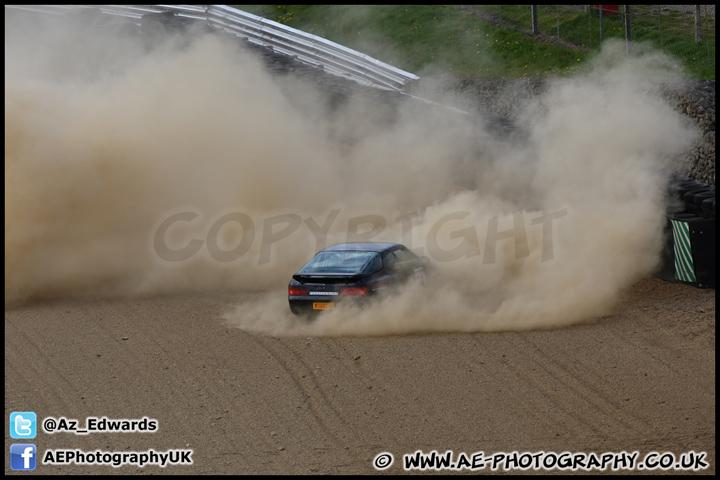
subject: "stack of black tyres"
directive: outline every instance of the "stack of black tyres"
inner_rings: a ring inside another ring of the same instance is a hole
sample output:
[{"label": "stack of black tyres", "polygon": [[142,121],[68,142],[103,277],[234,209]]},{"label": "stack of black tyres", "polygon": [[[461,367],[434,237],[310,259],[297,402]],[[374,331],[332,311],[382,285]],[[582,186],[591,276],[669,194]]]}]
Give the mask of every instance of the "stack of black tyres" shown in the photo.
[{"label": "stack of black tyres", "polygon": [[701,288],[715,288],[715,186],[695,181],[686,177],[674,176],[670,183],[670,200],[668,204],[665,244],[661,266],[655,276],[667,281],[684,283]]}]

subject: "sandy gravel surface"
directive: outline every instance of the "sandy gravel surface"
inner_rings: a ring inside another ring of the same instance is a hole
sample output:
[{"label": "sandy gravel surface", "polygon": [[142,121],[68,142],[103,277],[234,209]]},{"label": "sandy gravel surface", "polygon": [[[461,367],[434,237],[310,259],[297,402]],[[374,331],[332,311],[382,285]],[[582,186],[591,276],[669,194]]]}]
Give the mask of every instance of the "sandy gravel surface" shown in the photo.
[{"label": "sandy gravel surface", "polygon": [[[377,96],[344,91],[343,84],[306,82],[315,76],[276,75],[272,58],[223,35],[161,35],[85,11],[60,18],[21,14],[6,16],[5,122],[5,360],[6,474],[10,469],[10,414],[32,410],[40,418],[78,419],[84,428],[89,417],[157,420],[158,432],[41,433],[33,440],[43,461],[56,449],[121,453],[188,449],[194,463],[183,466],[38,465],[37,474],[374,474],[373,460],[383,451],[396,456],[387,473],[403,473],[403,455],[417,452],[641,452],[700,453],[715,473],[715,292],[641,276],[657,267],[667,225],[665,196],[668,161],[688,154],[699,132],[659,95],[660,81],[675,78],[673,63],[651,51],[631,56],[609,44],[583,71],[594,73],[550,82],[547,93],[517,105],[519,133],[508,137],[485,127],[480,110],[464,115],[425,101],[379,102]],[[409,287],[370,314],[341,307],[304,329],[288,312],[286,287],[291,275],[323,246],[357,240],[396,241],[420,250],[438,265],[425,290]],[[354,24],[368,13],[362,7],[337,20]],[[477,105],[477,99],[452,94],[453,105]],[[481,53],[477,65],[497,65],[501,59]]]},{"label": "sandy gravel surface", "polygon": [[[707,452],[708,469],[698,473],[715,473],[715,293],[648,277],[632,286],[614,314],[569,328],[522,332],[441,334],[362,338],[344,337],[282,338],[253,334],[225,325],[221,314],[251,295],[224,293],[142,299],[48,301],[8,310],[5,315],[5,422],[13,411],[36,411],[39,420],[49,416],[85,420],[86,416],[157,419],[160,429],[156,433],[39,434],[35,441],[40,454],[51,448],[115,451],[193,449],[193,466],[133,467],[39,465],[35,473],[52,474],[187,474],[373,474],[372,459],[381,452],[392,452],[396,461],[386,472],[402,473],[402,455],[419,450],[445,452],[614,452]],[[6,427],[6,471],[12,473],[7,458],[11,438]]]}]

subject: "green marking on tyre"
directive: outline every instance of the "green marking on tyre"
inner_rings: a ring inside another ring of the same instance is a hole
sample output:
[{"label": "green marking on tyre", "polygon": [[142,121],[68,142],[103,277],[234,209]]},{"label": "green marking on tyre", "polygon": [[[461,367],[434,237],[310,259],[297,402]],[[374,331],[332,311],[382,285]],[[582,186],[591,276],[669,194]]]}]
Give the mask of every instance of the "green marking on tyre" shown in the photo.
[{"label": "green marking on tyre", "polygon": [[682,281],[691,282],[696,282],[689,233],[689,227],[688,223],[674,220],[671,220],[673,229],[675,261],[675,278]]}]

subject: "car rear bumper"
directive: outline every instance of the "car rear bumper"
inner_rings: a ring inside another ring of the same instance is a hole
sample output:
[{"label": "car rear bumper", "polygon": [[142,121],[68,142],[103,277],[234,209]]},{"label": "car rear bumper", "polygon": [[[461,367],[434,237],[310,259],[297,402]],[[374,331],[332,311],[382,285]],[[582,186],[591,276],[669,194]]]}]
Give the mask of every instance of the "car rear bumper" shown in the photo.
[{"label": "car rear bumper", "polygon": [[337,304],[341,302],[345,303],[350,302],[361,305],[368,300],[367,296],[289,296],[288,299],[291,311],[295,314],[306,314],[319,313],[323,311],[334,309]]}]

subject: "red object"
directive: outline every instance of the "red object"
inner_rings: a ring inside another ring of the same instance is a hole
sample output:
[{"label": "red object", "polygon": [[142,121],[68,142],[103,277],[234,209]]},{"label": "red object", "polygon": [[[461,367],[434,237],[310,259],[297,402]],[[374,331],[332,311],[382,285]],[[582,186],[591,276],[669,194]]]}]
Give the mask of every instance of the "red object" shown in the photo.
[{"label": "red object", "polygon": [[[619,5],[603,5],[602,4],[603,14],[610,15],[618,15],[619,13]],[[594,8],[598,9],[602,6],[600,5],[593,5]]]},{"label": "red object", "polygon": [[342,287],[340,293],[342,295],[365,295],[368,293],[368,289],[365,287]]},{"label": "red object", "polygon": [[308,288],[306,287],[288,287],[289,289],[288,291],[289,295],[294,296],[303,296],[308,294]]}]

